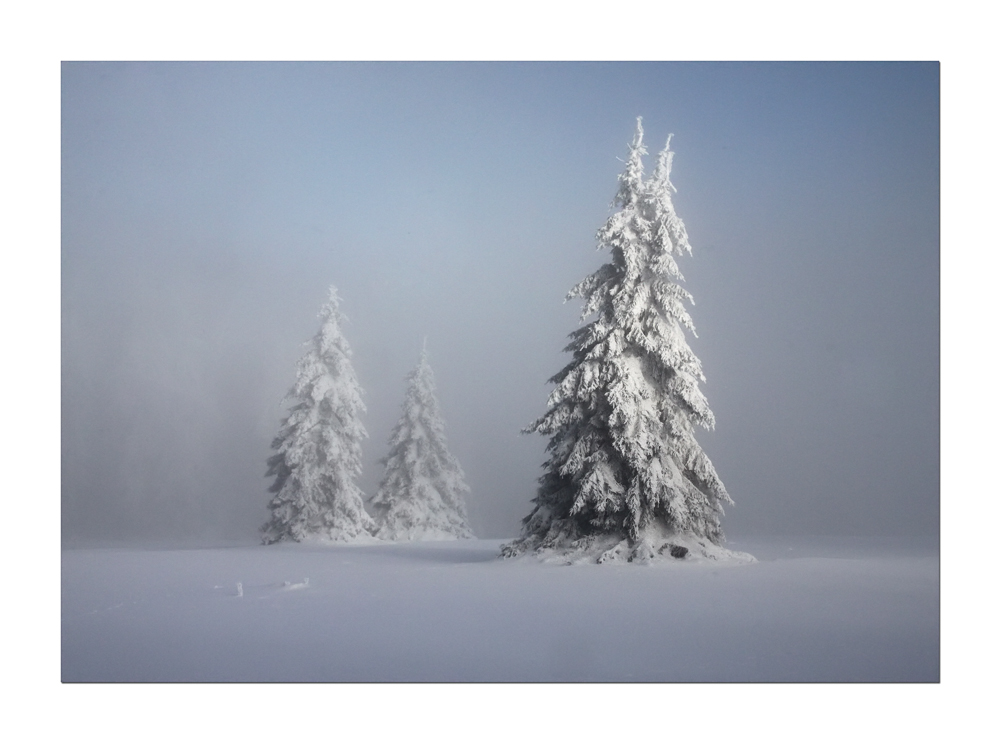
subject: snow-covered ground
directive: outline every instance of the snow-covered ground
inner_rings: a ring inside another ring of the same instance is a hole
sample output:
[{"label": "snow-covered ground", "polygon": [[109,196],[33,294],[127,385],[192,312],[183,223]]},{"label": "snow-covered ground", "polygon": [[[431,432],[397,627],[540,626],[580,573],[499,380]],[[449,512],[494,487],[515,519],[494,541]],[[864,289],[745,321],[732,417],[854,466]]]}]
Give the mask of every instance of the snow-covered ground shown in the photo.
[{"label": "snow-covered ground", "polygon": [[67,549],[62,552],[62,680],[67,682],[118,681],[939,681],[939,570],[937,549],[853,540],[783,540],[733,542],[728,546],[757,555],[755,564],[552,565],[530,559],[496,560],[500,540],[480,540],[340,546],[275,545],[204,549]]}]

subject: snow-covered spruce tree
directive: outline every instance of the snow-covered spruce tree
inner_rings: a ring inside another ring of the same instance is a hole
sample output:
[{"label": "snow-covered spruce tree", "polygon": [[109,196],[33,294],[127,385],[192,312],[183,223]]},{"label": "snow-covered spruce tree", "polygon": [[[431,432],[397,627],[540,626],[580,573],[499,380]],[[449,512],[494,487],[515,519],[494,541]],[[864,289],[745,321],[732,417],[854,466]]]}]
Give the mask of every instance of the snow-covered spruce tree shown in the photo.
[{"label": "snow-covered spruce tree", "polygon": [[464,496],[469,490],[459,463],[448,450],[432,372],[425,347],[416,368],[407,376],[407,388],[402,414],[391,433],[389,441],[389,453],[382,461],[385,471],[376,495],[371,500],[378,529],[376,536],[391,540],[435,540],[471,538],[473,534],[468,524]]},{"label": "snow-covered spruce tree", "polygon": [[359,417],[365,410],[360,387],[350,360],[351,350],[341,331],[343,316],[339,310],[339,298],[335,287],[330,287],[328,300],[320,311],[321,326],[298,365],[296,382],[286,398],[292,405],[271,447],[277,452],[268,459],[267,477],[274,476],[275,480],[269,491],[275,494],[270,502],[271,518],[261,529],[265,544],[286,540],[308,540],[353,541],[368,538],[375,527],[363,504],[363,494],[355,483],[361,472],[361,441],[368,436]]},{"label": "snow-covered spruce tree", "polygon": [[658,557],[752,558],[721,548],[723,503],[733,503],[712,464],[695,439],[695,425],[712,429],[715,419],[698,384],[704,380],[700,362],[688,345],[684,330],[695,331],[684,302],[693,302],[691,295],[678,284],[683,278],[674,257],[691,251],[685,227],[673,208],[669,138],[652,177],[644,178],[641,117],[613,205],[617,209],[597,234],[598,248],[609,250],[611,260],[572,289],[567,297],[583,299],[582,320],[594,319],[570,335],[571,362],[550,380],[555,386],[548,399],[548,411],[525,430],[549,436],[548,455],[532,512],[525,518],[521,537],[501,548],[508,558],[526,552],[578,555],[580,559],[645,561]]}]

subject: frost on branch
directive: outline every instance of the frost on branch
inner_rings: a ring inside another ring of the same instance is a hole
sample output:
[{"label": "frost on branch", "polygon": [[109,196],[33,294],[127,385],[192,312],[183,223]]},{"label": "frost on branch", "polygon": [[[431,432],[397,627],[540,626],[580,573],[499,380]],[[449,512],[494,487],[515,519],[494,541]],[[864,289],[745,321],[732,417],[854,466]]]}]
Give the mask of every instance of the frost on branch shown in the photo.
[{"label": "frost on branch", "polygon": [[659,557],[724,559],[738,556],[721,547],[723,504],[733,503],[715,469],[695,438],[695,426],[711,429],[716,422],[698,383],[705,381],[700,362],[689,346],[684,331],[695,331],[685,303],[693,303],[690,294],[678,283],[684,280],[675,258],[691,252],[686,229],[673,208],[670,175],[673,154],[667,143],[650,178],[643,171],[644,144],[640,118],[614,201],[615,211],[597,234],[598,248],[608,250],[611,259],[570,291],[567,297],[583,300],[582,319],[590,321],[570,335],[571,362],[553,377],[547,412],[525,430],[550,437],[533,511],[525,518],[521,537],[501,549],[506,557],[528,552],[580,553],[604,561],[621,559],[645,561]]},{"label": "frost on branch", "polygon": [[265,545],[285,540],[300,541],[308,539],[350,541],[369,539],[375,524],[363,507],[363,495],[355,483],[361,472],[361,441],[368,436],[359,417],[365,410],[360,387],[350,360],[351,350],[341,331],[342,316],[336,288],[331,286],[328,300],[320,311],[321,326],[299,363],[296,382],[286,398],[292,406],[272,444],[275,454],[268,459],[267,476],[276,478],[269,490],[274,495],[269,504],[271,518],[261,529]]},{"label": "frost on branch", "polygon": [[371,499],[380,538],[395,540],[425,540],[469,538],[473,536],[467,520],[464,496],[469,491],[460,465],[448,449],[436,394],[433,375],[425,348],[415,369],[409,374],[402,414],[392,431],[389,442],[389,453],[382,461],[385,471],[376,495]]}]

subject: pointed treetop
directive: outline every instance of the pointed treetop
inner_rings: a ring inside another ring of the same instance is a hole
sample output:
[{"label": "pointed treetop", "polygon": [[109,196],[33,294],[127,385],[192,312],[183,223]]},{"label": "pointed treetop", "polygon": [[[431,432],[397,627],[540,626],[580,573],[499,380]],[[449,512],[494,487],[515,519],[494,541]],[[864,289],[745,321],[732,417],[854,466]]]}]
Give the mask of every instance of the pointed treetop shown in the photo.
[{"label": "pointed treetop", "polygon": [[328,297],[326,302],[321,308],[319,316],[325,320],[331,317],[337,317],[339,314],[340,297],[336,286],[331,284],[328,291]]},{"label": "pointed treetop", "polygon": [[642,146],[642,143],[644,132],[642,125],[642,116],[637,116],[636,131],[631,147],[634,149]]},{"label": "pointed treetop", "polygon": [[669,178],[672,167],[672,162],[674,153],[670,150],[670,146],[673,134],[669,134],[663,150],[659,153],[657,165],[654,175],[654,179],[659,182],[667,185],[672,191],[676,192],[676,189],[670,181]]},{"label": "pointed treetop", "polygon": [[671,277],[677,280],[684,280],[674,261],[666,259],[670,255],[692,254],[692,250],[684,224],[676,214],[671,194],[678,191],[670,180],[674,152],[669,149],[673,134],[667,137],[665,148],[659,153],[657,165],[652,179],[649,185],[650,200],[653,210],[651,217],[655,246],[658,252],[664,252],[663,267]]},{"label": "pointed treetop", "polygon": [[619,189],[613,205],[627,207],[635,205],[640,197],[643,181],[643,156],[648,153],[643,143],[642,117],[637,117],[636,130],[633,141],[629,146],[630,152],[625,168],[619,176]]}]

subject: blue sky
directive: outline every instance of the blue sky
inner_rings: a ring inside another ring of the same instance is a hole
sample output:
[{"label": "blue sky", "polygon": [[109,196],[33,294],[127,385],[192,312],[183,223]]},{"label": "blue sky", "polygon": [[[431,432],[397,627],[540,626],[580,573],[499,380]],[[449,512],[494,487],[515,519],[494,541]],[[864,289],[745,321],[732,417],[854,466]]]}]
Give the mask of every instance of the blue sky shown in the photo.
[{"label": "blue sky", "polygon": [[695,252],[680,265],[697,304],[691,309],[718,429],[700,438],[737,504],[723,523],[729,536],[777,533],[934,534],[938,524],[939,70],[935,63],[147,63],[66,63],[62,71],[63,523],[67,539],[251,539],[265,515],[264,459],[282,413],[281,401],[330,282],[339,287],[350,322],[346,328],[369,407],[364,490],[374,491],[387,436],[402,401],[403,381],[426,335],[452,447],[468,474],[472,524],[481,536],[511,537],[529,509],[545,441],[517,433],[544,410],[548,378],[567,361],[561,350],[578,321],[578,304],[561,302],[568,289],[602,262],[593,235],[606,218],[637,115],[642,115],[651,153],[673,132],[675,201]]}]

